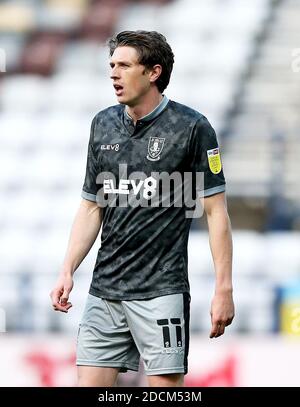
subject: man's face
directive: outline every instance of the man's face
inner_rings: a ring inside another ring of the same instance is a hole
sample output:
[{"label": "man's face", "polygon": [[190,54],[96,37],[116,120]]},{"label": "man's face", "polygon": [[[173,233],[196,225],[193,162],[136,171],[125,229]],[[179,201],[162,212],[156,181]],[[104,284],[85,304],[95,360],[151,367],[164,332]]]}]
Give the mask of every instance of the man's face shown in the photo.
[{"label": "man's face", "polygon": [[149,91],[151,83],[149,79],[149,74],[145,67],[138,62],[138,54],[135,48],[128,46],[121,46],[116,48],[111,58],[110,64],[111,68],[111,74],[110,76],[113,81],[113,83],[117,97],[119,103],[125,104],[132,107],[138,104],[143,96]]}]

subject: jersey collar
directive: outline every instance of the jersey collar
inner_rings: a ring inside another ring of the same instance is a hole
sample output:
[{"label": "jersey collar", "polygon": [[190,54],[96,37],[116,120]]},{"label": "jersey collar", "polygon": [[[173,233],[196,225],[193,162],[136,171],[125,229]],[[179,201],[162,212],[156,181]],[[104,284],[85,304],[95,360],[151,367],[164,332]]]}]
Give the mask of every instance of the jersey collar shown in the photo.
[{"label": "jersey collar", "polygon": [[[138,120],[140,122],[147,122],[152,120],[158,116],[165,108],[167,105],[169,101],[169,99],[164,95],[162,100],[156,108],[152,111]],[[126,119],[132,121],[132,120],[131,116],[127,113],[126,108],[124,110]]]}]

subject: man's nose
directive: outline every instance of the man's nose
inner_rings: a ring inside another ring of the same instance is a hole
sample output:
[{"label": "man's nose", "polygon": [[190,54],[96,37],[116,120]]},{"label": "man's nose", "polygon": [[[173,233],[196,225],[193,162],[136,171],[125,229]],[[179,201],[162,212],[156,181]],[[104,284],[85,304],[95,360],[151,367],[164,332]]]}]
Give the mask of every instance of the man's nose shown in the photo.
[{"label": "man's nose", "polygon": [[115,79],[120,77],[119,72],[119,70],[115,68],[113,69],[112,69],[110,77],[111,79]]}]

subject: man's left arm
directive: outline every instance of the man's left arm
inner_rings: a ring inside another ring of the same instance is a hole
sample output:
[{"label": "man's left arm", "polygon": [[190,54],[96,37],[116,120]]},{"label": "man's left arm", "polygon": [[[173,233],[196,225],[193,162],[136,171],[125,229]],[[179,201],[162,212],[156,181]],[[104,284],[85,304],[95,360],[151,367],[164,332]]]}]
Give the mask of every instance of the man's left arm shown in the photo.
[{"label": "man's left arm", "polygon": [[215,291],[211,306],[211,318],[212,328],[210,334],[210,338],[215,338],[220,336],[224,333],[225,329],[232,321],[234,317],[233,287],[232,280],[232,240],[230,220],[228,214],[225,193],[223,192],[201,199],[207,216],[209,235],[209,241],[215,269]]}]

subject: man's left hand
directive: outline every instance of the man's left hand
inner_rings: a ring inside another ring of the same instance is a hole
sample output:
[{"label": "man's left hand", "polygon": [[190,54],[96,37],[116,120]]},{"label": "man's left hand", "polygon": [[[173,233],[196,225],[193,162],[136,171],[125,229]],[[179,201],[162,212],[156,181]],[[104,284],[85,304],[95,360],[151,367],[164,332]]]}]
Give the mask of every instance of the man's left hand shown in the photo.
[{"label": "man's left hand", "polygon": [[210,338],[216,338],[224,334],[225,328],[226,326],[230,325],[234,317],[234,304],[232,294],[232,292],[226,292],[224,293],[216,293],[212,301],[211,308],[211,319],[212,327],[210,335]]}]

